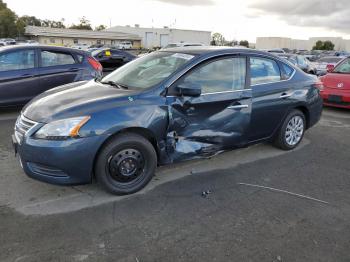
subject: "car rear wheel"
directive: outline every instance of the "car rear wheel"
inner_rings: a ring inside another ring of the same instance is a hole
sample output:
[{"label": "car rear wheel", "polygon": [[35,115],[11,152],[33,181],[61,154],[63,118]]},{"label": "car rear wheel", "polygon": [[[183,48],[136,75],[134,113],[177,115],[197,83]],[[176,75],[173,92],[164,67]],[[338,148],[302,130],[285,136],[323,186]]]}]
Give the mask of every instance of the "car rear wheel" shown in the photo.
[{"label": "car rear wheel", "polygon": [[299,145],[303,138],[305,130],[305,125],[306,123],[304,114],[299,110],[293,110],[285,119],[275,138],[274,144],[278,147],[284,150],[291,150],[295,148]]},{"label": "car rear wheel", "polygon": [[157,156],[154,148],[148,140],[138,134],[126,133],[117,136],[103,147],[98,156],[95,167],[95,174],[99,184],[108,191],[114,194],[119,195],[131,194],[140,190],[147,185],[153,176],[157,165]]}]

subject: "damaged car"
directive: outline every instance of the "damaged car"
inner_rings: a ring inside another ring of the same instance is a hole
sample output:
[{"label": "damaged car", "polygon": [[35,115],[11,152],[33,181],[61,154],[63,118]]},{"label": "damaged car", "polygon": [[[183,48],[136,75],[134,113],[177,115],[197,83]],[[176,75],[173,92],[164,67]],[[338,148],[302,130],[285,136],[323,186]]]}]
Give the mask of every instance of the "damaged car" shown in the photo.
[{"label": "damaged car", "polygon": [[182,48],[161,50],[137,59],[121,67],[104,78],[69,84],[49,90],[35,98],[25,106],[17,120],[12,138],[21,165],[28,176],[49,183],[65,185],[90,183],[95,179],[109,192],[120,195],[133,193],[143,188],[151,179],[155,172],[157,166],[193,159],[210,157],[224,151],[248,146],[256,143],[270,141],[283,150],[292,150],[300,144],[306,130],[313,126],[320,118],[322,110],[322,101],[319,90],[322,83],[316,78],[305,73],[287,61],[274,55],[256,50],[214,47],[186,47]]}]

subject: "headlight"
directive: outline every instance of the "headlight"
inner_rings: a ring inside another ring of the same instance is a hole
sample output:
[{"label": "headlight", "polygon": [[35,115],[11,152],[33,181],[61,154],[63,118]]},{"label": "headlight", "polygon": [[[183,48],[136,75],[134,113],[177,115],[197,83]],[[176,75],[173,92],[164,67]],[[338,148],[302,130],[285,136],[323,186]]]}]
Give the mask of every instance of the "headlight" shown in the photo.
[{"label": "headlight", "polygon": [[40,139],[50,139],[54,140],[56,139],[58,140],[70,138],[74,138],[79,137],[79,131],[81,127],[89,121],[90,117],[91,116],[85,116],[83,117],[79,117],[64,119],[52,122],[47,124],[42,127],[35,133],[34,137]]}]

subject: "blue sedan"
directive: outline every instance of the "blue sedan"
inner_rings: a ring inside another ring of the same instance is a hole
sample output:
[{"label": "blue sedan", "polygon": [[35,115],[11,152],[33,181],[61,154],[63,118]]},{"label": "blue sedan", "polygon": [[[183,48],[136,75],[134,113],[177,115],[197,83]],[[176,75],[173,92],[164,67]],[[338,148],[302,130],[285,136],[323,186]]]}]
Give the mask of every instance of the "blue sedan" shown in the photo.
[{"label": "blue sedan", "polygon": [[305,73],[287,61],[269,53],[247,49],[203,47],[163,49],[137,59],[121,67],[104,78],[67,85],[50,90],[33,99],[23,110],[16,123],[13,143],[25,173],[32,178],[55,184],[78,184],[91,183],[93,176],[107,190],[114,194],[129,194],[140,190],[151,180],[157,166],[192,159],[209,157],[221,152],[251,145],[259,142],[270,141],[283,150],[292,150],[300,144],[305,132],[319,121],[322,110],[322,101],[319,90],[322,86],[318,79]]},{"label": "blue sedan", "polygon": [[50,89],[61,85],[79,81],[89,80],[101,76],[102,72],[102,67],[99,62],[85,52],[68,48],[48,46],[9,46],[0,48],[0,107],[5,106],[10,106],[23,105],[34,97],[43,92]]}]

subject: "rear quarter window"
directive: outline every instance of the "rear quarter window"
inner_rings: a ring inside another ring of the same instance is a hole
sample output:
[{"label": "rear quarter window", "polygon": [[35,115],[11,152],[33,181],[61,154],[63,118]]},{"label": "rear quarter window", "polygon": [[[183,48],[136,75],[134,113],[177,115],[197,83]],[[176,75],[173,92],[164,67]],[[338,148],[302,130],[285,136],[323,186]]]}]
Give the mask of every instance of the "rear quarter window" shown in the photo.
[{"label": "rear quarter window", "polygon": [[78,62],[78,63],[82,63],[84,59],[84,56],[80,54],[78,54],[76,55]]},{"label": "rear quarter window", "polygon": [[74,64],[76,63],[74,58],[73,57],[70,53],[60,52],[48,50],[45,50],[41,51],[41,59],[42,67],[46,67],[63,65],[67,65]]},{"label": "rear quarter window", "polygon": [[286,80],[292,77],[293,73],[294,73],[294,69],[290,66],[284,63],[281,63],[282,69],[282,77],[285,81]]}]

